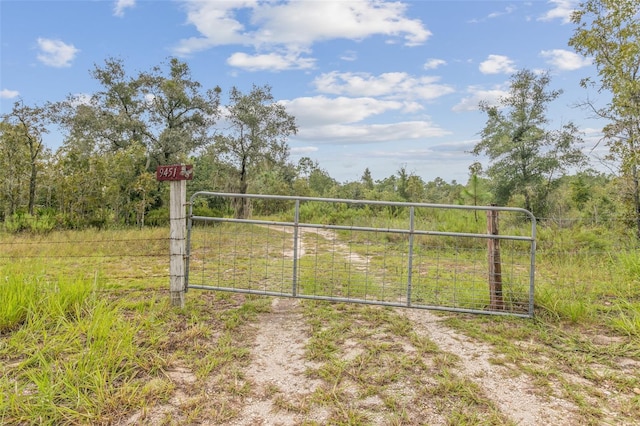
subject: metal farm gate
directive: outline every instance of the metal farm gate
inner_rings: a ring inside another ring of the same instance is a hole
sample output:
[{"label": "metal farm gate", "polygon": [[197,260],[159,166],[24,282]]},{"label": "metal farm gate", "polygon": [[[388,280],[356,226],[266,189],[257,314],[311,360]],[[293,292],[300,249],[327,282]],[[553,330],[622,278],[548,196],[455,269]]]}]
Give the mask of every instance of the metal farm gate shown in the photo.
[{"label": "metal farm gate", "polygon": [[[536,234],[536,218],[524,209],[501,207],[449,205],[209,192],[197,192],[191,197],[188,217],[185,284],[186,289],[214,290],[276,296],[475,313],[533,317]],[[260,212],[262,218],[234,219],[233,207],[239,203]],[[196,215],[199,206],[217,207],[225,212],[217,217]],[[278,212],[274,220],[268,212]]]}]

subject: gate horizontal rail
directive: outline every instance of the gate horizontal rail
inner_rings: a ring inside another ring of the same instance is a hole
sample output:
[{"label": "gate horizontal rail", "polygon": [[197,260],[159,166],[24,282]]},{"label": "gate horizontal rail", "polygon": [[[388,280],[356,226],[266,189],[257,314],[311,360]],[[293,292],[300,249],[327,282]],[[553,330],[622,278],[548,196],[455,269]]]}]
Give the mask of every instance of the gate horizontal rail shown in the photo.
[{"label": "gate horizontal rail", "polygon": [[[528,210],[510,207],[451,205],[251,194],[197,192],[191,197],[188,217],[185,288],[287,297],[473,313],[533,317],[536,239],[536,219]],[[279,217],[292,216],[290,221],[231,218],[231,213],[218,217],[193,215],[197,198],[212,198],[287,203]],[[313,209],[314,203],[331,212],[365,208],[370,210],[332,219],[335,223],[313,223],[300,219]],[[476,217],[479,210],[491,215],[504,214],[511,215],[506,222],[515,235],[497,234],[497,229],[481,232],[477,229],[485,224]],[[464,224],[462,231],[433,230],[449,220]],[[374,226],[382,220],[387,220],[386,226]],[[394,208],[391,215],[385,208]]]}]

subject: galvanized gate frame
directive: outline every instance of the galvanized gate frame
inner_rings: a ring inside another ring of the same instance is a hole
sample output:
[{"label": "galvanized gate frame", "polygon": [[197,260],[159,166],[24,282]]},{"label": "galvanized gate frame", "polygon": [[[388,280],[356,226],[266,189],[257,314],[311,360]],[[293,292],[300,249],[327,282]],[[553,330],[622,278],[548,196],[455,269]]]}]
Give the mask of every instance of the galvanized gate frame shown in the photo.
[{"label": "galvanized gate frame", "polygon": [[[434,310],[499,315],[507,315],[532,318],[534,313],[534,292],[536,241],[536,218],[531,212],[520,208],[491,206],[476,206],[378,201],[272,195],[228,193],[200,191],[193,194],[190,199],[187,220],[187,236],[185,282],[185,290],[192,289],[213,290],[296,298],[358,303],[400,307],[409,307]],[[421,235],[451,237],[465,237],[492,240],[511,240],[524,242],[530,245],[528,270],[528,297],[526,310],[522,312],[510,312],[499,310],[456,308],[412,303],[413,277],[414,237]],[[406,300],[401,302],[339,297],[299,293],[299,272],[298,251],[301,229],[307,229],[343,231],[385,232],[408,235],[406,282]],[[287,227],[293,228],[293,259],[290,291],[284,292],[214,286],[199,284],[190,284],[189,280],[192,249],[192,234],[194,222],[208,222]],[[532,224],[530,236],[481,234],[424,230],[415,228],[415,208],[470,210],[492,212],[510,212],[524,214]],[[300,205],[305,202],[341,203],[353,206],[360,205],[395,206],[409,209],[409,220],[408,229],[395,229],[306,223],[300,222]],[[193,214],[194,200],[199,197],[245,198],[253,199],[293,201],[295,205],[294,222],[197,216]]]}]

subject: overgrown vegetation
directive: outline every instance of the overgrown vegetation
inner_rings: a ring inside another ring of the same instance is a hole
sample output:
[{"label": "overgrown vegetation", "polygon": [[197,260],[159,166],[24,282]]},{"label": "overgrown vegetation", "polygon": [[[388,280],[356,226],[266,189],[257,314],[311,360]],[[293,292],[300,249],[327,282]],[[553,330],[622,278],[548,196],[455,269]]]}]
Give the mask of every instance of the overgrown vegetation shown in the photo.
[{"label": "overgrown vegetation", "polygon": [[[167,189],[152,176],[155,165],[190,161],[197,167],[188,191],[215,190],[354,199],[478,205],[494,202],[533,209],[539,220],[535,320],[454,315],[444,318],[449,326],[491,346],[495,363],[534,380],[535,392],[564,399],[577,408],[576,422],[586,424],[633,424],[640,416],[640,290],[638,150],[639,124],[638,79],[638,4],[631,1],[587,0],[572,19],[579,26],[570,42],[583,55],[593,56],[602,80],[596,87],[612,92],[612,102],[603,108],[586,105],[609,122],[604,131],[611,157],[621,164],[617,174],[604,174],[585,167],[569,173],[564,166],[581,165],[573,145],[580,137],[572,125],[557,133],[543,131],[544,114],[526,116],[528,104],[515,104],[511,117],[484,103],[489,119],[477,152],[488,152],[491,162],[483,174],[481,165],[471,164],[468,183],[448,182],[440,177],[428,182],[402,166],[391,176],[374,181],[367,167],[358,181],[339,183],[309,157],[291,164],[285,139],[297,130],[295,122],[272,98],[267,85],[246,95],[232,90],[234,130],[214,128],[220,115],[220,88],[205,89],[191,77],[188,65],[176,59],[132,77],[122,61],[110,58],[91,72],[104,90],[79,103],[77,98],[33,107],[17,102],[0,124],[0,162],[5,178],[0,188],[0,424],[109,424],[121,422],[156,424],[228,423],[239,417],[242,407],[256,394],[245,374],[255,330],[251,322],[271,308],[268,298],[208,293],[188,297],[184,310],[168,306]],[[417,418],[428,423],[427,410],[447,424],[509,424],[509,420],[473,381],[456,373],[459,359],[413,331],[407,319],[388,309],[313,302],[304,304],[304,321],[310,328],[305,357],[318,365],[306,373],[322,383],[304,402],[288,399],[274,386],[278,409],[306,413],[313,407],[327,410],[331,424],[368,424],[377,419],[388,424],[409,424]],[[407,221],[406,207],[309,203],[300,210],[304,222],[362,224]],[[292,204],[271,199],[242,205],[215,198],[196,202],[195,212],[206,215],[266,216],[290,220]],[[265,258],[248,267],[213,271],[239,286],[261,289],[287,280]],[[275,231],[265,227],[248,241],[217,236],[217,249],[237,260],[239,252],[250,247],[257,259],[275,248],[268,242]],[[484,232],[485,220],[473,212],[464,217],[435,214],[417,217],[435,231]],[[348,271],[336,268],[320,276],[302,273],[302,285],[340,294]],[[543,91],[549,79],[522,70],[513,77],[514,93],[529,93],[529,83],[538,83],[539,108],[559,94]],[[62,146],[54,153],[45,146],[45,135],[52,124],[67,132]],[[380,270],[396,267],[375,257],[381,254],[355,237],[353,243]],[[474,243],[444,238],[439,240],[438,252],[455,254]],[[416,256],[433,255],[433,240],[427,237],[416,240]],[[404,235],[384,235],[385,250],[395,250],[404,243]],[[404,384],[421,392],[403,394]],[[517,233],[517,222],[502,225]],[[525,175],[511,175],[517,164]],[[414,407],[427,400],[422,412]]]},{"label": "overgrown vegetation", "polygon": [[[0,420],[4,423],[72,424],[132,422],[146,424],[173,424],[207,421],[222,425],[237,419],[249,398],[256,397],[253,383],[243,373],[251,361],[249,355],[258,315],[270,311],[270,298],[190,290],[184,310],[169,306],[166,228],[139,231],[53,232],[45,236],[2,234],[3,263],[0,267]],[[619,245],[591,247],[570,238],[570,231],[555,230],[541,233],[536,296],[536,319],[528,320],[451,314],[445,322],[471,337],[488,342],[495,352],[495,361],[516,375],[526,375],[536,382],[536,392],[551,393],[579,407],[575,419],[594,425],[614,415],[621,425],[640,415],[640,384],[634,371],[640,364],[640,255]],[[460,375],[456,356],[439,348],[430,340],[418,335],[410,322],[398,312],[385,308],[303,301],[302,312],[310,330],[306,352],[311,366],[306,375],[322,384],[307,398],[297,399],[278,388],[272,388],[276,409],[303,414],[323,409],[332,424],[365,424],[384,419],[385,424],[406,424],[421,418],[427,422],[435,416],[451,424],[510,424],[494,403],[472,379]],[[265,228],[255,235],[252,244],[267,253],[266,241],[275,239],[278,245],[281,231]],[[302,276],[304,286],[326,285],[327,277]],[[215,246],[230,253],[244,249],[222,240]],[[333,284],[346,282],[348,271],[335,270]],[[266,264],[253,263],[255,271],[264,270]],[[129,249],[128,256],[113,256]],[[88,254],[87,244],[96,249]]]},{"label": "overgrown vegetation", "polygon": [[[190,301],[184,310],[172,309],[166,295],[166,238],[163,245],[164,257],[156,256],[154,232],[136,233],[118,231],[99,236],[81,232],[50,234],[49,239],[2,236],[3,254],[15,260],[0,264],[0,420],[2,424],[41,424],[46,425],[115,424],[135,414],[143,422],[154,424],[188,423],[203,415],[220,420],[234,416],[232,410],[228,411],[223,400],[198,404],[212,386],[227,388],[227,376],[247,362],[246,332],[238,333],[242,326],[266,309],[265,299],[217,296],[211,293]],[[168,413],[165,418],[145,420],[147,409],[156,404],[165,404],[171,399],[176,387],[171,375],[182,366],[188,367],[192,404],[179,415]],[[124,259],[112,256],[133,243],[132,237],[139,244],[147,245],[143,253],[131,253]],[[82,242],[99,248],[102,254],[83,252]],[[34,256],[20,261],[25,245]],[[113,278],[125,275],[129,278]]]},{"label": "overgrown vegetation", "polygon": [[[487,124],[480,131],[482,138],[472,152],[487,155],[488,164],[471,163],[468,182],[447,181],[440,177],[428,182],[402,164],[394,175],[375,180],[366,165],[359,180],[339,183],[313,159],[304,157],[294,164],[289,157],[288,137],[298,131],[295,120],[271,94],[270,85],[254,86],[248,94],[231,87],[228,105],[221,107],[221,87],[206,88],[193,78],[187,63],[174,58],[147,71],[131,74],[122,59],[106,58],[104,64],[95,66],[90,74],[103,89],[82,99],[71,98],[30,107],[19,100],[0,122],[0,165],[5,172],[5,182],[0,188],[0,220],[6,230],[47,232],[53,229],[104,228],[132,225],[164,225],[168,189],[154,180],[155,166],[177,162],[189,162],[195,164],[195,176],[188,189],[192,192],[199,190],[453,204],[497,204],[528,208],[542,221],[574,226],[580,233],[582,224],[606,223],[625,235],[631,231],[640,236],[640,201],[637,164],[639,108],[638,97],[638,5],[632,1],[586,0],[572,17],[577,27],[569,43],[581,54],[594,58],[601,82],[583,81],[584,87],[594,86],[612,93],[612,102],[602,107],[586,102],[589,109],[608,121],[603,130],[610,158],[620,169],[615,173],[601,173],[590,168],[580,150],[581,131],[570,122],[551,130],[546,109],[559,95],[562,89],[551,89],[549,73],[538,75],[525,69],[513,73],[508,94],[495,105],[481,101],[480,108],[487,116]],[[268,201],[253,203],[239,199],[223,203],[213,199],[201,208],[235,210],[237,217],[279,214],[284,206]],[[46,144],[47,133],[54,125],[65,134],[62,145],[54,153]],[[344,212],[304,212],[331,221]],[[231,125],[222,129],[216,122],[222,117]]]}]

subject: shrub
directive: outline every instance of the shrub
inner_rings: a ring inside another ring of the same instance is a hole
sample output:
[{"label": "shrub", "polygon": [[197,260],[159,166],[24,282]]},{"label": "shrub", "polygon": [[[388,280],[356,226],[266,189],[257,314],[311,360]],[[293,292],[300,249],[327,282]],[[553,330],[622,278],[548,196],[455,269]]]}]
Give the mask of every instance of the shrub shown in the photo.
[{"label": "shrub", "polygon": [[145,224],[154,227],[165,226],[169,225],[169,212],[168,208],[163,208],[159,209],[152,210],[147,213],[145,217]]},{"label": "shrub", "polygon": [[31,215],[27,213],[18,212],[6,219],[4,225],[5,230],[10,233],[29,232],[40,234],[45,234],[55,229],[57,224],[55,216],[48,212],[37,215]]}]

